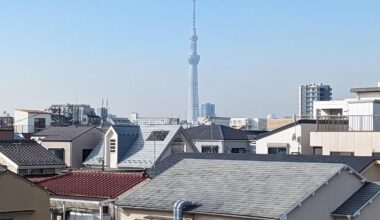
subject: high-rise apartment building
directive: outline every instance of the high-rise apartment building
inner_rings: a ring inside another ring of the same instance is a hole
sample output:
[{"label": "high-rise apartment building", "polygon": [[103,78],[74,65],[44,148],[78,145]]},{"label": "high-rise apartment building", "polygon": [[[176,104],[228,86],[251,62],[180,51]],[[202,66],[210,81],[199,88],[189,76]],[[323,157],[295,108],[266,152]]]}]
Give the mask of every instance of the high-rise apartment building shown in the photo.
[{"label": "high-rise apartment building", "polygon": [[217,116],[215,114],[215,104],[207,103],[201,105],[201,117],[205,118],[208,117],[213,117]]},{"label": "high-rise apartment building", "polygon": [[304,117],[312,117],[313,115],[313,107],[314,101],[330,101],[332,98],[332,89],[329,85],[325,85],[321,83],[320,84],[312,83],[314,84],[303,85],[299,87],[299,101],[298,112],[299,116]]}]

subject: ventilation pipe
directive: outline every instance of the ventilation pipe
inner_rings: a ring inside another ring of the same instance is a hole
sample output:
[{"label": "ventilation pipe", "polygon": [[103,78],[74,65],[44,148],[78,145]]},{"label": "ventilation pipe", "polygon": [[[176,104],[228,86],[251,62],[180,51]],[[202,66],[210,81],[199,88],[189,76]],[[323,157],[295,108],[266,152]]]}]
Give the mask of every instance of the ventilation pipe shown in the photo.
[{"label": "ventilation pipe", "polygon": [[193,201],[183,200],[178,200],[175,204],[173,210],[173,219],[176,220],[183,220],[183,211],[187,208],[193,207],[197,205],[197,202]]}]

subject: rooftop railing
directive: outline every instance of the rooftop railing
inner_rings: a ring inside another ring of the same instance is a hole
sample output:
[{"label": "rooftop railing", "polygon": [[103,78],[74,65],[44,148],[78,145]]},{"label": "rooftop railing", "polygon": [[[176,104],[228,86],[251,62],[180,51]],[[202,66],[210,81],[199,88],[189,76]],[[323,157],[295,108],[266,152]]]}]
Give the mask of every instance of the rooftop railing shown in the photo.
[{"label": "rooftop railing", "polygon": [[362,131],[380,131],[380,115],[350,115],[346,116],[318,116],[316,120],[317,120],[317,131],[322,132],[339,132]]}]

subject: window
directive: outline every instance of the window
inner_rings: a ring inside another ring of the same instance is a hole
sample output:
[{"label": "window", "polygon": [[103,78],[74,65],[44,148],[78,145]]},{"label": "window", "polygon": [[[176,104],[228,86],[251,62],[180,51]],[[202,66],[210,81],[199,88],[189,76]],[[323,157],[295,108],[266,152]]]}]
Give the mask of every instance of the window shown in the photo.
[{"label": "window", "polygon": [[333,156],[354,156],[354,153],[352,152],[330,152],[330,155]]},{"label": "window", "polygon": [[268,148],[268,154],[277,155],[286,155],[287,153],[287,148],[284,148],[279,147],[275,148]]},{"label": "window", "polygon": [[218,148],[220,148],[216,145],[203,145],[205,146],[201,146],[202,150],[202,153],[218,153]]},{"label": "window", "polygon": [[313,154],[316,155],[322,155],[322,147],[313,147]]},{"label": "window", "polygon": [[170,131],[152,131],[148,138],[147,137],[146,141],[164,141],[169,132]]},{"label": "window", "polygon": [[62,148],[49,148],[48,150],[50,153],[63,161],[64,161],[64,149]]},{"label": "window", "polygon": [[35,132],[38,132],[46,128],[46,119],[44,118],[34,118],[34,128]]},{"label": "window", "polygon": [[231,151],[231,153],[245,153],[246,151],[246,149],[244,148],[232,148]]},{"label": "window", "polygon": [[103,211],[103,214],[109,214],[109,207],[108,206],[104,206],[102,207]]},{"label": "window", "polygon": [[93,150],[89,149],[83,149],[82,152],[82,162],[84,162],[91,152]]},{"label": "window", "polygon": [[116,140],[114,139],[110,139],[110,152],[115,152],[116,150]]}]

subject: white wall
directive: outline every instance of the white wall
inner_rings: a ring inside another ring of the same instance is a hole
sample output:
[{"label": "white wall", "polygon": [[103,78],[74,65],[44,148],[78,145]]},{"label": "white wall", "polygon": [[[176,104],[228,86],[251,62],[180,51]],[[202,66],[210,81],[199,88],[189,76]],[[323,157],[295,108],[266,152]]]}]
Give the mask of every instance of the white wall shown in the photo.
[{"label": "white wall", "polygon": [[50,127],[51,123],[51,114],[44,114],[30,113],[25,111],[19,110],[15,110],[14,113],[14,121],[15,121],[14,125],[15,129],[15,133],[34,133],[34,119],[37,118],[44,118],[46,123],[44,127]]},{"label": "white wall", "polygon": [[[105,136],[105,141],[104,158],[106,166],[110,167],[111,168],[117,168],[118,160],[118,136],[117,134],[112,127],[111,127]],[[110,139],[115,139],[115,144],[116,142],[115,148],[115,152],[110,152]]]},{"label": "white wall", "polygon": [[[310,147],[310,131],[316,131],[316,124],[299,124],[301,125],[294,126],[285,130],[278,132],[266,137],[260,139],[256,141],[256,154],[268,154],[268,144],[288,144],[288,152],[289,154],[293,153],[298,152],[302,154],[312,154],[312,150]],[[293,137],[294,136],[297,138],[293,139]],[[297,141],[299,138],[300,142]]]},{"label": "white wall", "polygon": [[313,110],[313,115],[315,119],[318,115],[317,113],[319,109],[320,115],[318,116],[328,116],[328,110],[336,109],[340,109],[342,110],[342,114],[344,115],[348,114],[348,100],[342,100],[336,101],[314,101]]}]

